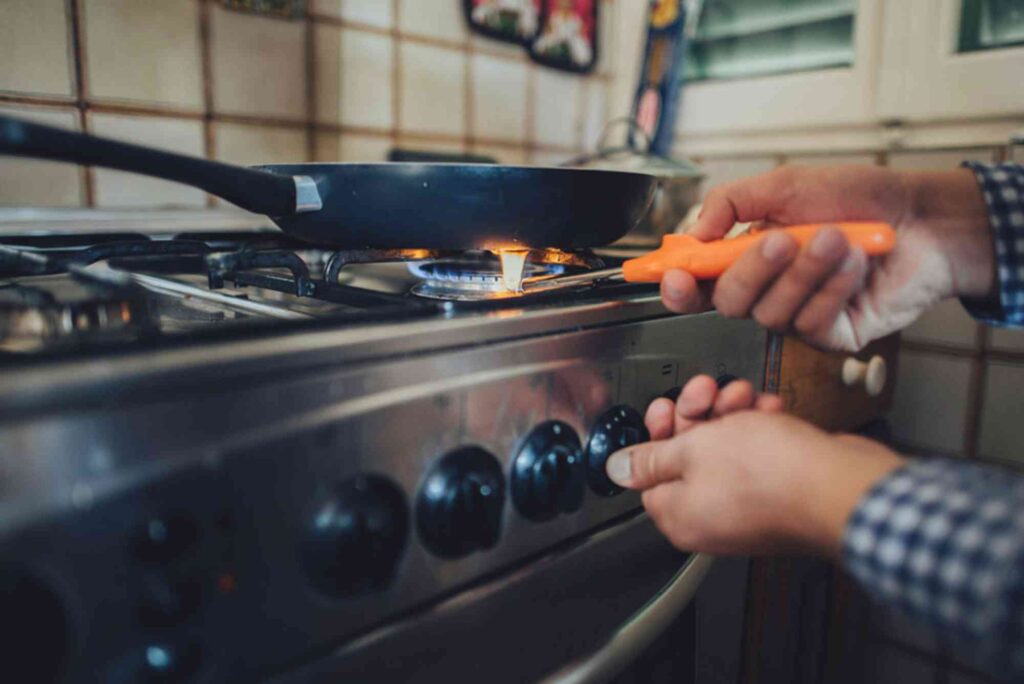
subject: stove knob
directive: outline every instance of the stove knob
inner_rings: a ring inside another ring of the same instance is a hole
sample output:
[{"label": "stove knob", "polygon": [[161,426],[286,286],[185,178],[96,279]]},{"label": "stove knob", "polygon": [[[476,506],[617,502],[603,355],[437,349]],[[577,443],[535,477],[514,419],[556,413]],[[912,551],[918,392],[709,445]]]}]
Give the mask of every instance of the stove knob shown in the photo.
[{"label": "stove knob", "polygon": [[421,487],[416,507],[418,530],[424,545],[435,554],[444,558],[458,558],[476,551],[493,547],[499,538],[504,500],[504,479],[499,462],[493,455],[479,447],[464,447],[448,453],[432,469]]},{"label": "stove knob", "polygon": [[549,520],[559,513],[572,513],[580,508],[584,493],[585,470],[579,437],[569,425],[556,421],[549,421],[538,426],[528,435],[513,462],[510,481],[511,496],[518,511],[525,517],[536,522]]},{"label": "stove knob", "polygon": [[348,596],[380,589],[390,581],[402,553],[408,530],[408,513],[402,491],[388,479],[377,475],[361,475],[343,483],[314,512],[302,544],[301,554],[307,574],[318,589],[331,596]]},{"label": "stove knob", "polygon": [[650,437],[643,421],[643,417],[632,407],[625,405],[618,405],[605,412],[596,422],[591,432],[587,445],[587,479],[592,491],[602,496],[613,496],[623,491],[621,487],[614,484],[606,475],[605,464],[609,456],[618,450],[637,443],[648,441]]}]

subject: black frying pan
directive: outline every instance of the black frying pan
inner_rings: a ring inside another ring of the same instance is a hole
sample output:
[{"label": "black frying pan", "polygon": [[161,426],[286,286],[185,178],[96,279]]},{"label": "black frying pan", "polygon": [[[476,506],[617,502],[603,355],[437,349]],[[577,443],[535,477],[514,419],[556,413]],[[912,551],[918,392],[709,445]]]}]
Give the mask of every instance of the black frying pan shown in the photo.
[{"label": "black frying pan", "polygon": [[629,232],[647,211],[654,195],[656,178],[650,175],[603,170],[416,163],[280,164],[246,168],[165,152],[0,116],[0,153],[107,167],[184,183],[204,190],[249,211],[269,215],[285,232],[307,241],[344,248],[414,248],[453,249],[521,247],[579,248],[609,244]]}]

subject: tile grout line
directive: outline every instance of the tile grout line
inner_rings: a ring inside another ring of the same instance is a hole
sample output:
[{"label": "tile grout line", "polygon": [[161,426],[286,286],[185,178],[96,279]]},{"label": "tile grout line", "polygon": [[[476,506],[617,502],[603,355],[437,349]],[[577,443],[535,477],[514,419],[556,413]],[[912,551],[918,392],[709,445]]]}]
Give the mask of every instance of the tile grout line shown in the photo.
[{"label": "tile grout line", "polygon": [[524,125],[525,153],[525,161],[529,164],[534,163],[535,139],[535,130],[536,126],[535,117],[536,83],[536,65],[529,63],[527,67],[525,90]]},{"label": "tile grout line", "polygon": [[402,80],[401,57],[401,39],[399,31],[400,7],[400,0],[391,0],[392,12],[390,34],[392,41],[392,70],[391,77],[392,99],[392,118],[390,134],[392,148],[397,148],[399,144],[399,132],[402,107],[401,96]]},{"label": "tile grout line", "polygon": [[[204,151],[204,156],[210,160],[216,159],[216,130],[214,124],[214,107],[212,61],[212,33],[210,4],[205,0],[197,0],[199,13],[200,63],[201,67],[202,100],[203,104],[202,120]],[[212,195],[206,192],[206,207],[212,208],[217,206],[217,199]]]},{"label": "tile grout line", "polygon": [[[82,12],[80,0],[68,0],[66,6],[69,22],[74,74],[75,105],[78,109],[80,126],[83,133],[91,133],[91,124],[88,111],[89,106],[85,57],[85,41],[84,30],[82,26]],[[95,173],[92,166],[81,166],[85,203],[87,207],[96,207]]]},{"label": "tile grout line", "polygon": [[306,79],[305,98],[306,120],[306,162],[316,161],[317,136],[316,121],[318,115],[316,94],[317,86],[315,27],[307,8],[307,14],[304,19],[305,57],[305,75]]}]

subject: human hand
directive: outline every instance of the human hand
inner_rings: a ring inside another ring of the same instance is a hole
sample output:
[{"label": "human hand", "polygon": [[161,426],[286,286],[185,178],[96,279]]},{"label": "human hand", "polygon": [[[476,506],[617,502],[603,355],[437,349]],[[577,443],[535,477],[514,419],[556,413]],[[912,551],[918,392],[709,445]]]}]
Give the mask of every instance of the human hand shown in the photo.
[{"label": "human hand", "polygon": [[[728,554],[751,554],[798,550],[837,558],[846,521],[861,498],[874,483],[903,463],[901,457],[882,445],[860,437],[830,435],[805,422],[773,410],[742,410],[720,417],[690,423],[672,437],[635,445],[610,456],[607,466],[609,477],[621,486],[642,491],[642,503],[652,519],[673,545],[684,550]],[[664,428],[664,418],[655,418],[648,410],[648,427]]]},{"label": "human hand", "polygon": [[684,386],[675,402],[665,398],[658,398],[651,402],[645,416],[645,423],[652,440],[662,440],[667,439],[711,418],[723,416],[737,411],[753,409],[775,412],[782,410],[782,399],[776,395],[756,393],[750,381],[736,379],[720,389],[714,379],[707,375],[699,375],[690,379]]},{"label": "human hand", "polygon": [[[994,285],[994,264],[986,206],[972,172],[965,169],[950,172],[902,173],[871,166],[841,166],[826,168],[786,167],[713,189],[705,199],[700,217],[690,233],[701,240],[720,239],[738,222],[755,222],[755,230],[802,223],[877,219],[892,224],[898,232],[894,251],[870,263],[863,251],[851,247],[838,229],[826,228],[802,251],[791,237],[780,232],[766,236],[757,248],[746,251],[716,282],[709,301],[727,317],[753,317],[764,326],[779,332],[794,330],[811,343],[828,349],[858,350],[871,341],[906,326],[937,301],[950,296],[981,297],[989,295]],[[709,297],[689,274],[677,269],[664,274],[661,296],[668,309],[682,313],[706,309]]]}]

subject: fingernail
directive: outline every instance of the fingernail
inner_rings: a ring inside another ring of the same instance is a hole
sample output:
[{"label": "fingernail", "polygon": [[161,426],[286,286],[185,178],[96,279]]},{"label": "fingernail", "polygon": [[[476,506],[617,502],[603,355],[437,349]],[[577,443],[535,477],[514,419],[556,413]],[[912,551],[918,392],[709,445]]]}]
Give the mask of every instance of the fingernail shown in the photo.
[{"label": "fingernail", "polygon": [[793,242],[791,238],[784,233],[771,231],[762,241],[761,246],[762,255],[770,261],[779,261],[789,256],[792,250]]},{"label": "fingernail", "polygon": [[606,462],[606,474],[613,482],[621,486],[627,486],[631,478],[631,455],[629,449],[624,449],[616,452],[609,456]]},{"label": "fingernail", "polygon": [[843,262],[840,269],[841,272],[846,273],[859,269],[865,257],[864,251],[859,248],[852,248],[850,252]]},{"label": "fingernail", "polygon": [[823,258],[832,255],[841,250],[845,242],[845,238],[839,230],[833,226],[827,226],[818,231],[810,243],[809,250],[810,254],[819,258]]}]

